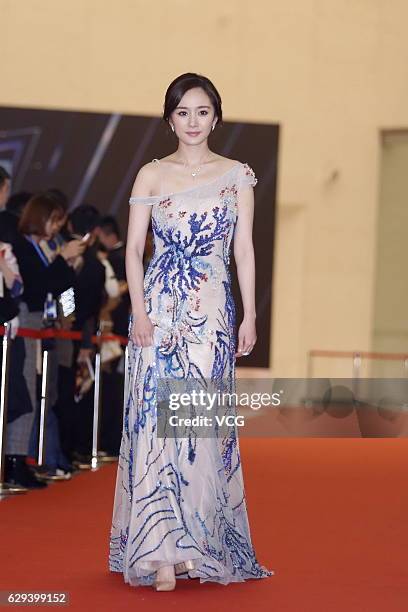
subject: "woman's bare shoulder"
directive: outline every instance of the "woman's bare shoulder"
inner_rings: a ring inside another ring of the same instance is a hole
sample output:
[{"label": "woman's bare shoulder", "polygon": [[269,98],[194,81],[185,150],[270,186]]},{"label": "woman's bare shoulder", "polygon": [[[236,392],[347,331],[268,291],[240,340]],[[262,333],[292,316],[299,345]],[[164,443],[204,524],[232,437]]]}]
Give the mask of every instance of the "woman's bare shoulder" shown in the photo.
[{"label": "woman's bare shoulder", "polygon": [[221,156],[219,156],[219,160],[232,165],[239,163],[240,163],[239,160],[233,159],[227,157]]},{"label": "woman's bare shoulder", "polygon": [[217,165],[220,171],[228,171],[236,165],[241,163],[239,160],[233,159],[219,155],[218,155],[216,159],[214,161]]},{"label": "woman's bare shoulder", "polygon": [[151,161],[141,166],[135,178],[132,190],[132,196],[150,196],[154,191],[155,186],[157,183],[158,173],[157,162]]},{"label": "woman's bare shoulder", "polygon": [[151,160],[153,161],[148,162],[141,166],[138,172],[137,176],[141,176],[144,178],[148,179],[149,177],[153,177],[157,176],[158,170],[158,165],[157,161]]}]

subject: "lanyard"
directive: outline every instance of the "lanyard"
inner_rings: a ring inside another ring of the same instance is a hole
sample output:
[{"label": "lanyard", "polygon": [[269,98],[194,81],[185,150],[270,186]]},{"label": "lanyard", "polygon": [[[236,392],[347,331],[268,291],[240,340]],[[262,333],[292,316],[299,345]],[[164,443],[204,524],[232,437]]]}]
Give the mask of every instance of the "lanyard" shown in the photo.
[{"label": "lanyard", "polygon": [[36,242],[36,241],[31,238],[31,236],[25,235],[25,238],[30,242],[37,252],[37,253],[45,266],[47,267],[51,264],[47,258],[44,253]]}]

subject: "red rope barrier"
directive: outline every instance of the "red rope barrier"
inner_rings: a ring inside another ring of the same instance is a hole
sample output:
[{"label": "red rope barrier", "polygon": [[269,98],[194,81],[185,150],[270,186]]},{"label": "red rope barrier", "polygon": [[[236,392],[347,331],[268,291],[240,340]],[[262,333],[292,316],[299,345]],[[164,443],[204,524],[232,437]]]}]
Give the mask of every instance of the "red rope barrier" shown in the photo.
[{"label": "red rope barrier", "polygon": [[[29,338],[38,339],[48,339],[53,338],[77,340],[82,339],[82,332],[76,331],[69,331],[51,328],[38,330],[35,329],[19,327],[16,335]],[[92,335],[92,342],[95,344],[101,343],[113,340],[117,340],[123,345],[127,345],[128,339],[122,336],[111,334],[105,334],[103,332],[100,336]],[[0,336],[4,336],[5,330],[4,326],[0,326]]]},{"label": "red rope barrier", "polygon": [[388,353],[376,352],[354,351],[346,351],[324,350],[310,350],[308,354],[312,357],[342,357],[347,358],[362,357],[370,359],[393,360],[404,360],[408,359],[408,353]]}]

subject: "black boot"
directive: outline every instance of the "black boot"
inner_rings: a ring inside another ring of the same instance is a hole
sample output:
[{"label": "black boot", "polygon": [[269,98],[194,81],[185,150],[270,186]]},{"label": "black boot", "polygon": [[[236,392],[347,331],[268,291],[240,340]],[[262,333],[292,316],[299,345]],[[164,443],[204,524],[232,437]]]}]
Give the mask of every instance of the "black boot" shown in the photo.
[{"label": "black boot", "polygon": [[40,482],[31,471],[25,462],[25,455],[5,455],[5,462],[4,479],[7,484],[19,485],[33,489],[38,488],[36,489],[44,488],[48,486],[46,482]]}]

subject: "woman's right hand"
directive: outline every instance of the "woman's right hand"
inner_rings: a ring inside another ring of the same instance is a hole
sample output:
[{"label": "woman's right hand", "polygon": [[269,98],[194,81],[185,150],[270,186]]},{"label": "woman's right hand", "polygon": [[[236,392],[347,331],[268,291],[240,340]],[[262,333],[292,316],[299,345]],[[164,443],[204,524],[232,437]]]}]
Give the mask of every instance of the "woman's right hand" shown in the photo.
[{"label": "woman's right hand", "polygon": [[145,315],[137,316],[133,315],[133,319],[131,329],[131,338],[137,347],[145,347],[153,345],[153,338],[154,326],[147,314]]},{"label": "woman's right hand", "polygon": [[85,251],[86,245],[83,241],[78,239],[74,239],[64,244],[61,249],[60,253],[65,260],[73,259],[79,256]]}]

